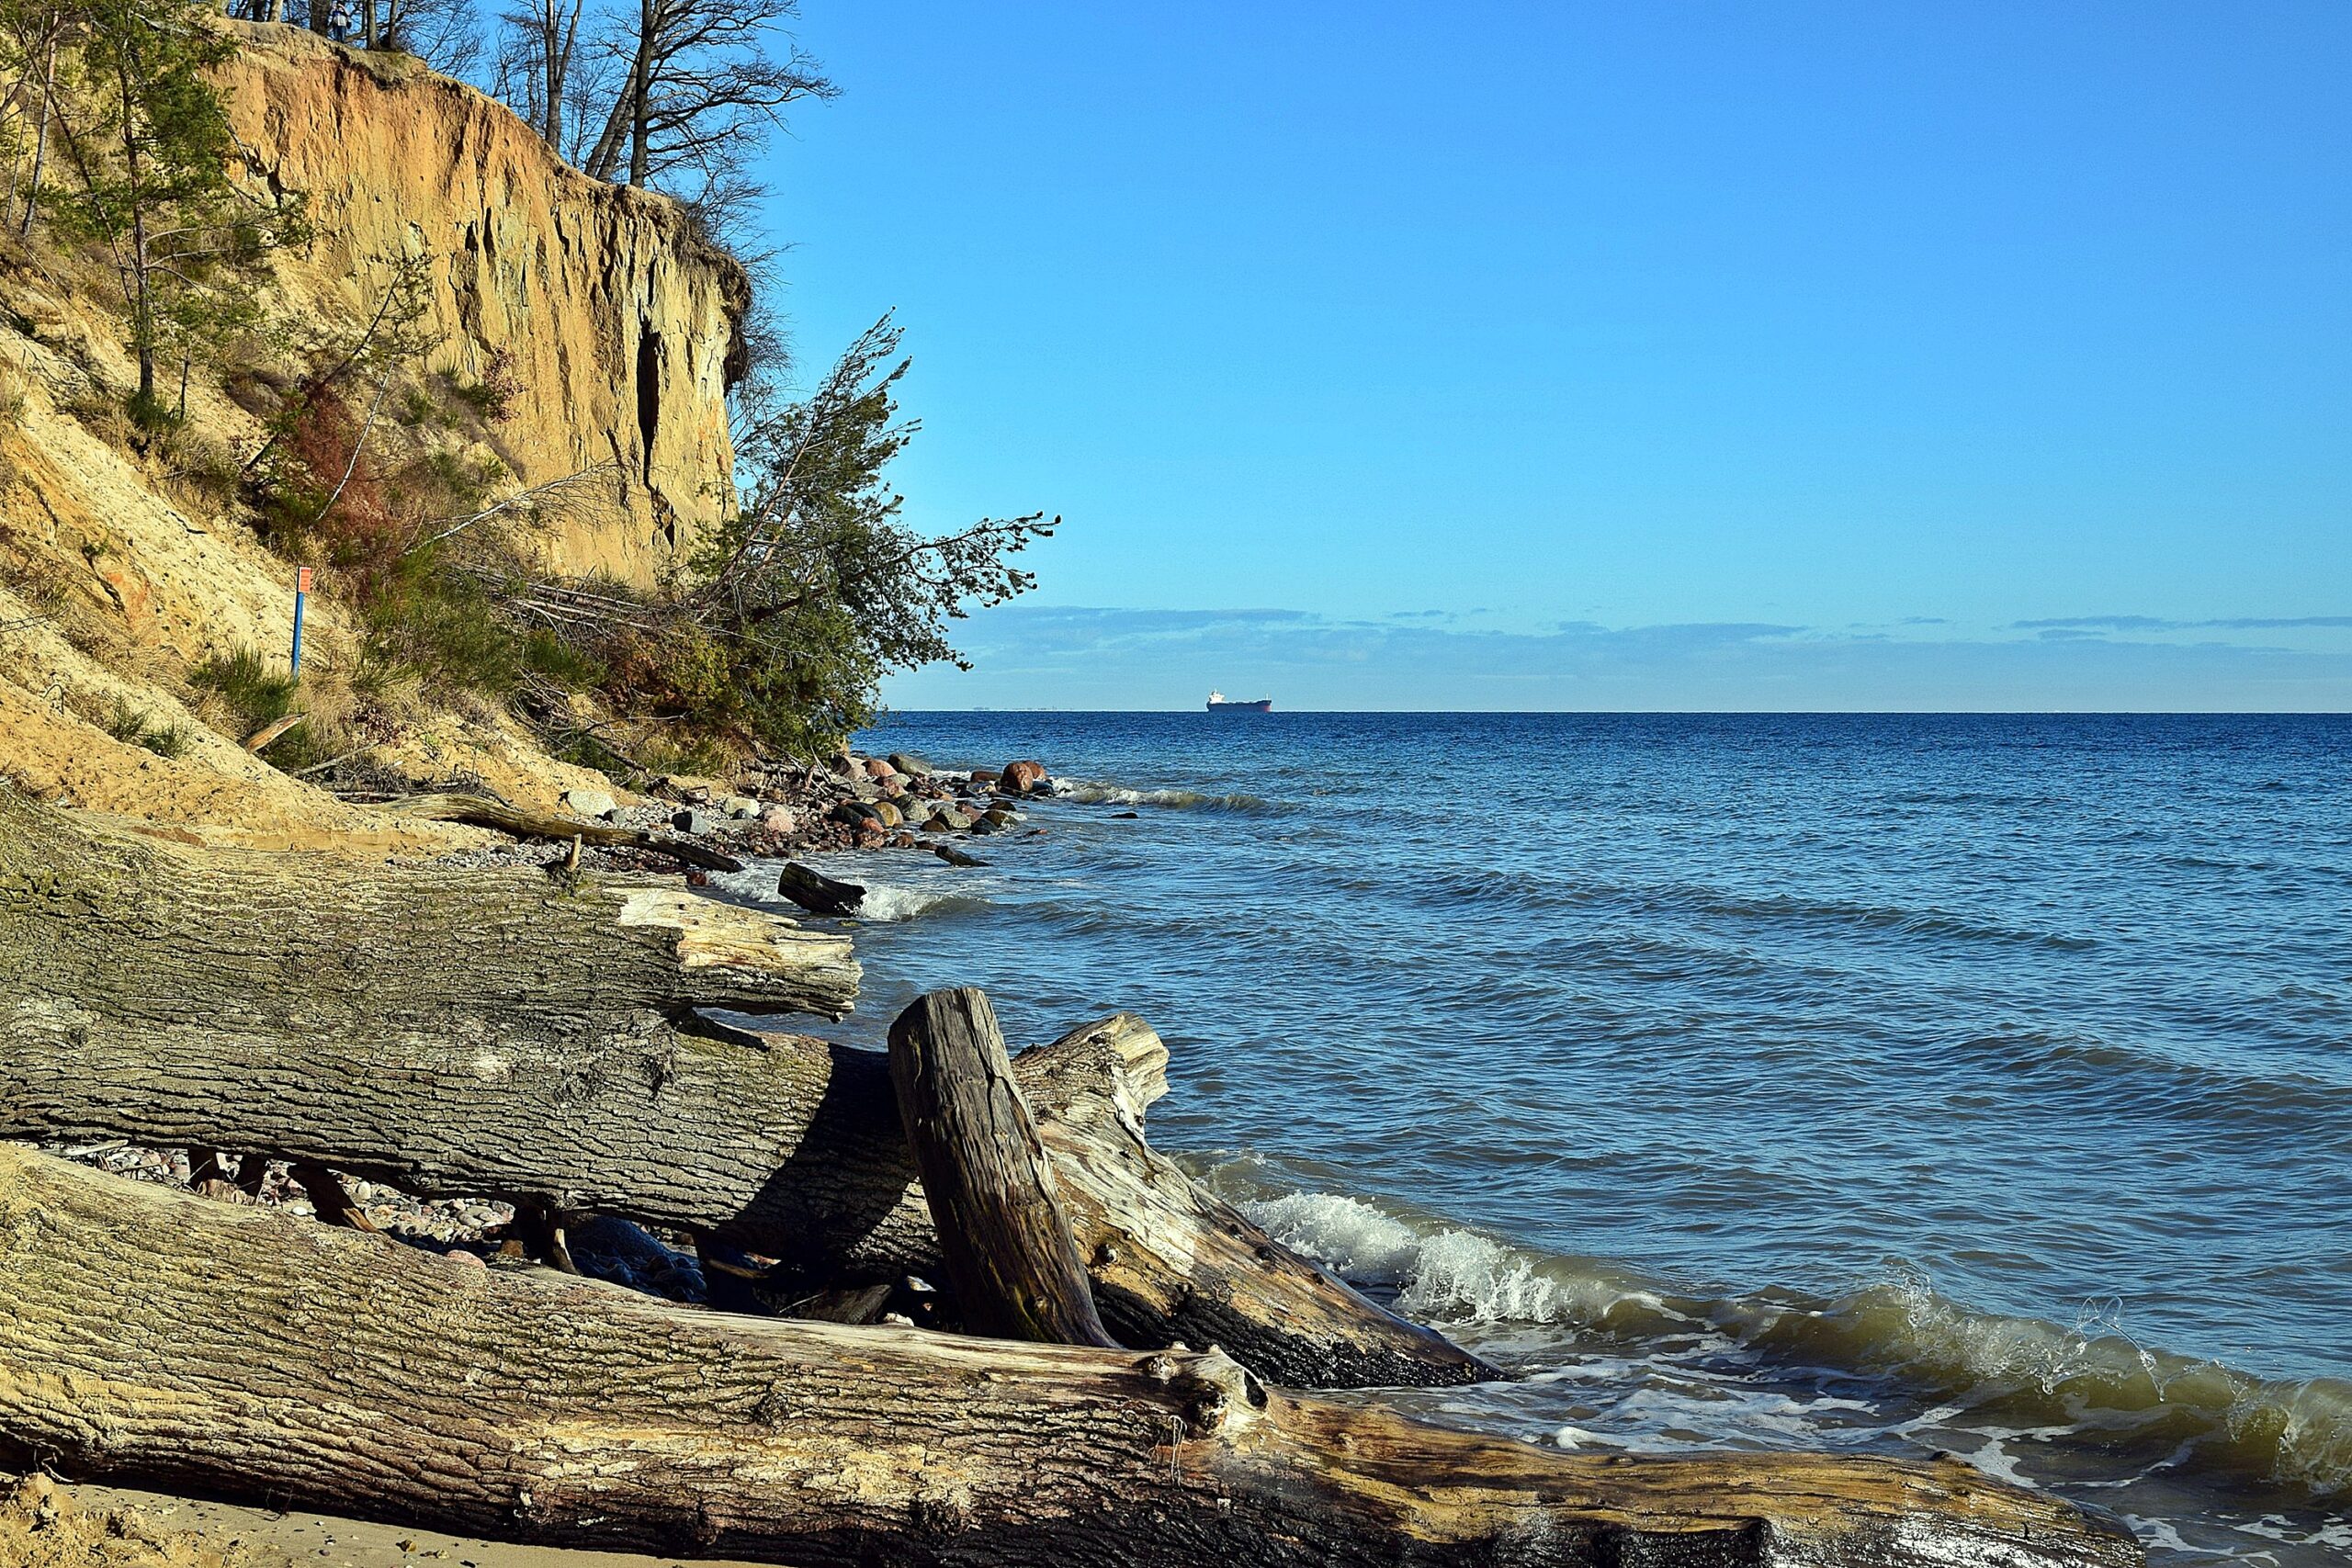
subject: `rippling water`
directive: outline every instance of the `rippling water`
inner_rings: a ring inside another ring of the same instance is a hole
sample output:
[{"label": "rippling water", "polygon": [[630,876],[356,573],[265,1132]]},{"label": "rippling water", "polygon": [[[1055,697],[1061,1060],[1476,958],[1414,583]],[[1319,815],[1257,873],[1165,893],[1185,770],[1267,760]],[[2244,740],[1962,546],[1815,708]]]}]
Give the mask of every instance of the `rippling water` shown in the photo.
[{"label": "rippling water", "polygon": [[914,993],[950,982],[986,986],[1016,1040],[1042,1039],[1116,1007],[1142,1011],[1170,1042],[1174,1091],[1152,1111],[1153,1135],[1283,1235],[1511,1368],[1513,1382],[1404,1398],[1430,1417],[1589,1450],[1719,1443],[1948,1451],[2124,1514],[2164,1563],[2236,1559],[2292,1568],[2352,1561],[2352,728],[2347,718],[1287,715],[906,715],[864,741],[961,767],[1035,755],[1075,789],[1030,815],[1046,837],[989,840],[980,872],[904,855],[849,863],[888,889],[859,936],[870,990],[847,1036],[870,1041]]}]

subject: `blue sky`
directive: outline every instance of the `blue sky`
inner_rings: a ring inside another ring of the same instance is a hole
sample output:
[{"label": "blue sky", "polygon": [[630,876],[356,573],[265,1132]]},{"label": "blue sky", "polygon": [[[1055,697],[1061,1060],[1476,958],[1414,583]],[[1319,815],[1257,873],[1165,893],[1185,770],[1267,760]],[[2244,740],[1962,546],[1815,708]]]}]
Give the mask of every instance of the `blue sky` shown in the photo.
[{"label": "blue sky", "polygon": [[915,360],[906,401],[926,424],[899,478],[924,525],[1047,507],[1069,523],[1035,558],[1041,591],[964,627],[980,669],[893,679],[896,706],[1189,707],[1213,684],[1294,707],[2352,708],[2352,6],[2297,3],[1528,5],[937,4],[805,0],[801,36],[846,92],[797,116],[771,172],[789,318],[803,358],[821,362],[884,308],[898,309]]}]

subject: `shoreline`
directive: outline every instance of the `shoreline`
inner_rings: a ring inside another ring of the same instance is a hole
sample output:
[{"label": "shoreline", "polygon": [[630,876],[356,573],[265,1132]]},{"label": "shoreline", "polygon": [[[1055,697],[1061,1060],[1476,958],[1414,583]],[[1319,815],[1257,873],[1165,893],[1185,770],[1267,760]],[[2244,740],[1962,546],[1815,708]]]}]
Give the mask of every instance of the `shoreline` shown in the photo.
[{"label": "shoreline", "polygon": [[[877,782],[860,785],[857,773],[842,773],[813,781],[815,785],[788,803],[817,829],[786,836],[754,819],[740,817],[691,837],[697,842],[780,860],[799,854],[889,851],[888,854],[876,853],[871,863],[887,882],[889,867],[899,854],[921,852],[923,838],[896,824],[879,823],[875,830],[861,831],[851,823],[860,817],[850,803],[909,795],[933,802],[961,800],[977,804],[1040,804],[1045,797],[1035,793],[1014,796],[967,787],[958,791],[954,775],[939,775],[944,781],[910,791],[903,784],[898,792],[885,791]],[[503,863],[545,865],[560,857],[561,846],[518,845],[500,857]],[[583,852],[582,869],[595,868],[585,854],[594,853],[616,869],[633,869],[642,852]],[[1124,798],[1116,786],[1104,786],[1091,804],[1111,805]],[[681,810],[706,809],[720,801],[697,802],[690,795],[679,804]],[[576,1554],[586,1562],[611,1562],[610,1555],[586,1551]],[[751,797],[752,806],[773,807],[787,803]],[[939,867],[927,867],[926,875],[932,879],[953,874]],[[691,884],[708,880],[689,871],[677,879]],[[659,811],[659,807],[637,807],[638,813]],[[1097,811],[1094,816],[1116,816],[1127,813]],[[1030,830],[1023,822],[1016,829],[1025,837]],[[483,1550],[493,1552],[498,1549],[484,1541]],[[848,807],[835,818],[833,807]],[[972,837],[993,837],[984,830]]]}]

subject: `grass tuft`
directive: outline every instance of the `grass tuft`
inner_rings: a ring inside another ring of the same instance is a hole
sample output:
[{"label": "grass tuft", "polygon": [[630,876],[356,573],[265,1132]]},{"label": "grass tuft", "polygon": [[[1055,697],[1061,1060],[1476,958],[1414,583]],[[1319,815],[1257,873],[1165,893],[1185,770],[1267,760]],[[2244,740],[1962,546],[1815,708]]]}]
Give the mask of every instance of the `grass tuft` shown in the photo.
[{"label": "grass tuft", "polygon": [[157,724],[150,714],[132,707],[129,703],[118,697],[103,727],[111,737],[119,741],[140,746],[165,759],[175,759],[185,752],[190,739],[187,728],[177,723]]}]

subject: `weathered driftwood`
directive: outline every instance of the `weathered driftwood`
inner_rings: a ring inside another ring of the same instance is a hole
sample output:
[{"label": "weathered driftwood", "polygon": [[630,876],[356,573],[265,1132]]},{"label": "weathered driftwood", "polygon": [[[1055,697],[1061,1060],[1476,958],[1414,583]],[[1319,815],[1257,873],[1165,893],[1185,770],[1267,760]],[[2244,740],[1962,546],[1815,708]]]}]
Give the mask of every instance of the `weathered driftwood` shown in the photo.
[{"label": "weathered driftwood", "polygon": [[1051,1347],[684,1311],[594,1282],[466,1269],[387,1240],[137,1184],[0,1145],[0,1449],[62,1470],[523,1540],[829,1564],[1020,1564],[1026,1568],[1461,1563],[1490,1568],[2129,1568],[2142,1554],[2122,1532],[2062,1501],[1997,1483],[1961,1463],[1745,1453],[1695,1459],[1570,1455],[1268,1391],[1222,1356]]},{"label": "weathered driftwood", "polygon": [[854,916],[858,911],[866,891],[863,886],[828,877],[797,862],[786,863],[779,874],[777,894],[811,913],[838,917]]},{"label": "weathered driftwood", "polygon": [[694,842],[659,837],[645,830],[528,809],[490,796],[461,793],[427,793],[382,803],[374,809],[393,817],[461,822],[494,829],[519,837],[628,846],[661,852],[694,867],[732,873],[744,869],[739,860]]},{"label": "weathered driftwood", "polygon": [[966,987],[926,994],[903,1011],[889,1030],[889,1067],[900,1115],[964,1321],[970,1331],[992,1337],[1117,1348],[1097,1313],[1089,1279],[1057,1198],[1048,1161],[1011,1066],[992,1008],[980,990]]},{"label": "weathered driftwood", "polygon": [[11,1028],[137,1026],[155,1038],[259,1036],[329,1056],[354,1049],[424,1066],[455,1053],[470,1061],[511,1040],[562,1044],[585,1035],[662,1033],[662,1019],[707,1006],[840,1017],[852,1006],[860,976],[846,936],[804,930],[779,917],[704,898],[672,881],[603,875],[555,878],[536,868],[453,871],[370,866],[331,857],[184,847],[44,807],[0,789],[0,971],[9,975]]},{"label": "weathered driftwood", "polygon": [[[333,860],[183,849],[89,826],[0,796],[0,1135],[259,1151],[392,1182],[422,1194],[498,1196],[562,1213],[601,1212],[702,1232],[807,1269],[814,1287],[945,1276],[881,1055],[786,1036],[751,1037],[695,1021],[693,1006],[837,1012],[848,1005],[858,974],[845,940],[663,886],[585,876],[567,886],[537,872],[377,871]],[[1016,1063],[1105,1322],[1128,1345],[1218,1344],[1271,1381],[1309,1385],[1467,1382],[1490,1370],[1438,1336],[1383,1311],[1278,1245],[1143,1144],[1141,1111],[1164,1087],[1165,1051],[1141,1021],[1125,1018],[1078,1033]]]}]

